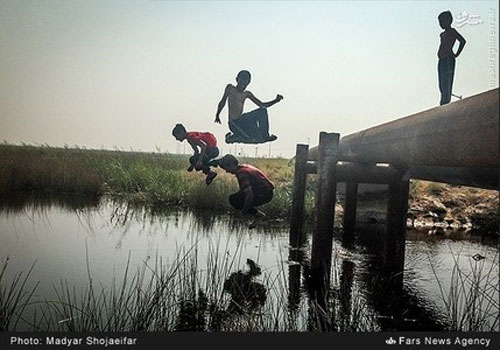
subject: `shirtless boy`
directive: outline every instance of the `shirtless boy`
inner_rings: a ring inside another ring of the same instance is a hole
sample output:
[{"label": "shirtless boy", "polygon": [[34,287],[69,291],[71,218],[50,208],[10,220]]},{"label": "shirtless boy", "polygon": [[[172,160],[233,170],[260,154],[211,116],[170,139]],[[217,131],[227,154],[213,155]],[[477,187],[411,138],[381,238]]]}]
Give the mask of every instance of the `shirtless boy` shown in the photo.
[{"label": "shirtless boy", "polygon": [[[438,65],[438,71],[439,87],[441,95],[440,105],[448,104],[451,99],[452,89],[455,67],[455,58],[459,56],[465,46],[466,40],[453,28],[451,26],[453,20],[451,12],[445,11],[438,16],[439,24],[444,31],[440,34],[440,45],[438,51],[438,56],[439,60]],[[453,47],[458,39],[460,44],[455,54],[453,51]]]},{"label": "shirtless boy", "polygon": [[[220,113],[228,101],[228,119],[229,128],[233,133],[235,138],[248,140],[250,142],[264,142],[276,140],[277,136],[269,134],[269,123],[268,119],[267,108],[281,101],[284,97],[278,94],[274,100],[267,102],[263,102],[257,98],[249,91],[245,90],[251,80],[250,72],[244,70],[239,72],[236,78],[237,85],[228,84],[225,89],[223,96],[218,105],[215,119],[215,123],[221,124]],[[247,113],[243,113],[244,103],[247,98],[256,104],[259,108]],[[230,142],[230,137],[225,141]]]}]

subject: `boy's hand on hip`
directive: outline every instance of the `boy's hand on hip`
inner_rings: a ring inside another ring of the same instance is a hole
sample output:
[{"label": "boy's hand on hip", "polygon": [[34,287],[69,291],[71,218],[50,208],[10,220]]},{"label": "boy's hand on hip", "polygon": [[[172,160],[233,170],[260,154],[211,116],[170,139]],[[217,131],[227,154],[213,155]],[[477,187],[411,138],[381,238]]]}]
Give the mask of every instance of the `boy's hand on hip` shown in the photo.
[{"label": "boy's hand on hip", "polygon": [[220,120],[219,116],[216,116],[215,120],[213,121],[216,123],[221,124],[221,120]]}]

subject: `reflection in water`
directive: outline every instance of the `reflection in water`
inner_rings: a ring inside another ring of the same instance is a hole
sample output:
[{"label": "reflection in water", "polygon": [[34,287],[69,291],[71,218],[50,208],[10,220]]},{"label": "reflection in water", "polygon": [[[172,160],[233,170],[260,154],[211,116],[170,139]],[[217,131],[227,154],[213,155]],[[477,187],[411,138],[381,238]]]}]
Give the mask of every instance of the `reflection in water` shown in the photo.
[{"label": "reflection in water", "polygon": [[224,291],[231,295],[231,300],[227,312],[236,314],[255,309],[260,306],[264,305],[267,298],[267,292],[265,286],[260,283],[254,281],[255,277],[261,274],[261,269],[252,259],[247,259],[247,264],[250,270],[246,272],[239,271],[231,274],[228,279],[224,283]]},{"label": "reflection in water", "polygon": [[86,209],[98,208],[100,202],[99,198],[92,196],[57,195],[50,195],[30,194],[28,193],[23,195],[9,196],[0,196],[0,212],[7,214],[13,214],[22,212],[27,210],[41,212],[49,210],[53,208],[61,208],[70,211],[76,211]]},{"label": "reflection in water", "polygon": [[340,324],[341,329],[347,329],[350,324],[351,316],[351,311],[352,293],[354,277],[354,270],[355,264],[351,261],[344,259],[342,263],[340,279],[339,298],[340,304]]},{"label": "reflection in water", "polygon": [[202,331],[206,330],[206,313],[208,306],[208,299],[203,291],[199,289],[197,299],[193,300],[184,300],[180,301],[179,313],[178,314],[175,326],[175,331]]},{"label": "reflection in water", "polygon": [[[126,203],[104,202],[73,197],[43,198],[17,198],[0,200],[0,233],[2,237],[0,257],[11,256],[14,272],[26,271],[34,260],[38,260],[35,279],[43,281],[37,291],[38,299],[52,299],[54,286],[65,280],[79,291],[88,286],[87,263],[96,282],[104,285],[122,273],[124,264],[131,255],[131,268],[142,266],[156,256],[170,262],[180,253],[195,252],[198,268],[217,277],[217,293],[210,287],[197,282],[176,300],[173,327],[178,330],[224,330],[231,324],[258,311],[284,309],[280,322],[291,330],[328,330],[351,331],[382,330],[448,330],[446,311],[436,280],[444,281],[445,295],[449,290],[455,256],[462,254],[466,263],[460,263],[460,269],[466,274],[481,263],[498,275],[498,263],[493,254],[497,242],[465,233],[451,235],[447,232],[407,232],[405,278],[395,279],[383,269],[383,225],[359,226],[355,241],[343,241],[337,231],[333,249],[332,285],[325,293],[324,303],[314,297],[307,282],[310,246],[294,249],[288,247],[288,228],[278,225],[267,224],[253,231],[248,230],[245,220],[233,215],[214,216],[206,212],[185,212],[172,209],[152,210]],[[209,265],[214,256],[220,262],[232,261],[226,275],[209,268],[221,268],[223,264]],[[233,272],[246,261],[242,257],[246,259],[249,270]],[[286,248],[289,255],[286,262],[279,259]],[[487,294],[492,299],[498,298],[498,289]],[[478,253],[485,258],[476,262],[472,257]],[[258,275],[264,275],[262,283],[255,280]],[[268,276],[282,276],[280,282]]]},{"label": "reflection in water", "polygon": [[[255,277],[261,274],[261,268],[251,259],[247,259],[247,264],[250,270],[245,272],[240,270],[231,274],[224,282],[223,292],[228,293],[231,298],[227,307],[223,308],[219,300],[210,301],[201,289],[198,291],[198,295],[196,299],[181,301],[175,327],[175,331],[221,331],[226,323],[239,316],[250,313],[264,305],[267,298],[267,291],[264,285],[255,281]],[[210,321],[207,325],[207,315]]]}]

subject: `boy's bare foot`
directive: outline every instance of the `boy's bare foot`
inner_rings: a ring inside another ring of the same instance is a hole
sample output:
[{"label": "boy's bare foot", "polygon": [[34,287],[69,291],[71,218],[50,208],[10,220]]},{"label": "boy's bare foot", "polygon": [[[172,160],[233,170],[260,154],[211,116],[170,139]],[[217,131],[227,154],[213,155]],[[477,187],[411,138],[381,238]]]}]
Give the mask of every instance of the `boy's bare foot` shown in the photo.
[{"label": "boy's bare foot", "polygon": [[209,185],[211,184],[213,180],[217,175],[217,173],[213,171],[211,171],[206,177],[206,184]]},{"label": "boy's bare foot", "polygon": [[266,215],[262,212],[258,210],[254,217],[253,221],[250,223],[249,228],[250,229],[252,229],[256,227],[262,220]]}]

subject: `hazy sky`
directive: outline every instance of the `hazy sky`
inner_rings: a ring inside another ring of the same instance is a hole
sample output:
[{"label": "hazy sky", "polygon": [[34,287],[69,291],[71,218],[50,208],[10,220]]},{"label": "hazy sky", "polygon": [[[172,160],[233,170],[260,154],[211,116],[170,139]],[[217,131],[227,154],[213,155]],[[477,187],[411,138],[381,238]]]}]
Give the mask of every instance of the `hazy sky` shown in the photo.
[{"label": "hazy sky", "polygon": [[[280,138],[271,144],[273,155],[292,156],[297,142],[317,144],[319,131],[335,131],[344,135],[438,105],[437,56],[440,28],[436,17],[442,10],[450,10],[455,18],[454,25],[468,42],[457,62],[454,93],[469,96],[498,86],[498,1],[353,1],[349,2],[337,1],[144,1],[0,0],[0,141],[21,143],[113,148],[153,151],[156,147],[169,152],[183,151],[183,146],[171,136],[171,128],[180,121],[190,130],[211,131],[216,135],[224,153],[235,148],[224,143],[224,135],[227,131],[227,108],[222,113],[223,125],[213,123],[217,104],[227,83],[231,83],[239,70],[248,68],[254,77],[248,89],[263,101],[272,100],[279,92],[285,100],[269,109],[271,129]],[[257,150],[255,146],[238,146],[237,150],[253,156]],[[258,148],[259,155],[267,154],[270,147],[266,143]],[[256,108],[251,101],[247,101],[246,111]]]}]

